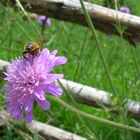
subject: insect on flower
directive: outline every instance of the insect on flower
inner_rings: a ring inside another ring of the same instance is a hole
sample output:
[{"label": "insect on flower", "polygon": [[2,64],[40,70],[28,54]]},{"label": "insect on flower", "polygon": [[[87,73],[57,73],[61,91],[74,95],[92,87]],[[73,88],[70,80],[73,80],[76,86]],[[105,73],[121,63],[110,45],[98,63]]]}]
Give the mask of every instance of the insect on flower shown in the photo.
[{"label": "insect on flower", "polygon": [[27,54],[32,54],[30,55],[34,56],[40,53],[41,49],[41,48],[46,41],[47,40],[43,37],[42,37],[39,42],[36,42],[30,41],[26,43],[25,43],[22,41],[18,39],[14,39],[17,43],[22,45],[23,47],[24,45],[24,49],[22,53],[24,58],[26,58]]},{"label": "insect on flower", "polygon": [[7,110],[15,119],[19,120],[23,120],[24,116],[27,123],[33,122],[32,121],[32,108],[34,105],[34,103],[37,103],[42,109],[47,111],[50,107],[50,103],[46,99],[47,94],[51,94],[55,96],[61,96],[63,92],[63,90],[57,85],[56,81],[60,79],[65,75],[61,74],[53,73],[52,72],[56,66],[64,64],[67,62],[67,58],[63,56],[56,56],[57,52],[57,50],[55,50],[51,51],[46,48],[40,49],[41,44],[33,42],[30,42],[25,44],[25,48],[23,52],[23,57],[19,57],[19,58],[12,61],[10,65],[7,69],[5,73],[6,77],[5,79],[7,82],[6,86],[7,90],[6,99],[7,106]]},{"label": "insect on flower", "polygon": [[40,53],[41,47],[44,43],[46,40],[43,38],[42,38],[39,43],[33,42],[27,42],[24,47],[23,56],[25,59],[26,55],[27,54],[31,54],[33,56],[38,55],[36,54]]},{"label": "insect on flower", "polygon": [[28,42],[27,44],[26,42],[23,53],[24,58],[26,54],[29,53],[34,56],[38,54],[40,52],[40,48],[39,44],[38,44],[35,42]]}]

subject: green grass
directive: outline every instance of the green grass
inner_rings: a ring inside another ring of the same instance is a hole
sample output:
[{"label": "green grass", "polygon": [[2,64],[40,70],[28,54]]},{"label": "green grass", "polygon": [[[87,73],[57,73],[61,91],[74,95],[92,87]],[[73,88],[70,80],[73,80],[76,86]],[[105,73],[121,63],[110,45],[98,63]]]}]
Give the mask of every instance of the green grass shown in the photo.
[{"label": "green grass", "polygon": [[[64,73],[66,79],[67,79],[83,84],[98,88],[106,91],[112,93],[112,90],[109,82],[100,59],[95,38],[93,38],[92,34],[89,28],[86,28],[75,24],[63,22],[52,19],[52,25],[49,27],[47,27],[44,33],[47,39],[43,47],[47,46],[49,50],[58,49],[58,55],[65,55],[68,59],[68,64],[59,67],[54,71],[60,73]],[[126,41],[119,37],[115,36],[106,35],[100,32],[96,32],[101,45],[103,53],[104,58],[108,66],[111,77],[114,85],[117,91],[117,95],[111,100],[116,100],[117,102],[116,108],[122,108],[122,102],[124,98],[129,98],[140,102],[140,82],[139,71],[140,57],[139,55],[140,49],[139,45],[135,48]],[[42,122],[46,122],[53,125],[88,138],[90,140],[111,140],[139,140],[140,134],[124,130],[88,119],[70,111],[68,109],[54,101],[49,98],[48,100],[51,102],[52,108],[47,112],[43,111],[38,105],[33,111],[34,113],[34,119]],[[40,41],[40,36],[41,28],[36,21],[23,20],[24,16],[22,12],[18,10],[14,12],[11,8],[8,7],[6,8],[0,5],[0,49],[1,47],[0,59],[9,61],[18,57],[22,54],[23,49],[23,45],[18,44],[15,40],[19,39],[24,42],[33,41]],[[99,109],[81,104],[75,102],[70,92],[65,92],[61,98],[70,105],[75,107],[81,110],[94,115],[114,121],[133,126],[139,127],[138,122],[130,118],[126,117],[124,112],[122,115],[109,114],[107,110]],[[9,136],[5,136],[2,138],[7,139],[12,135],[13,139],[20,139],[16,137],[16,132],[6,129],[4,130],[4,134]],[[135,14],[139,15],[140,13],[137,8],[131,7]],[[133,55],[135,55],[138,67],[136,67]],[[1,80],[0,84],[1,88],[5,83]],[[136,1],[130,2],[134,5],[138,5]],[[129,5],[131,6],[128,0],[127,0]],[[4,102],[1,98],[0,101]]]}]

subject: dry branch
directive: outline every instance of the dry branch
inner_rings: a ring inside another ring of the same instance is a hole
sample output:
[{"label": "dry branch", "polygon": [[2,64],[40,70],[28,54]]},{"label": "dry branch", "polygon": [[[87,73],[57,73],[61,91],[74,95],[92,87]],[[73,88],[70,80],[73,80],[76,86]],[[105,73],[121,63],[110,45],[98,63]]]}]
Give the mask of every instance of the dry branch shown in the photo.
[{"label": "dry branch", "polygon": [[[108,108],[109,108],[113,107],[113,103],[110,102],[109,97],[112,95],[104,91],[96,89],[96,88],[91,87],[74,82],[68,80],[62,79],[60,81],[59,79],[58,85],[63,87],[66,91],[70,91],[76,100],[78,102],[82,103],[96,107],[100,107],[102,108],[104,106]],[[128,112],[128,113],[132,118],[136,118],[136,119],[140,120],[140,103],[129,99],[128,98],[125,102],[125,107]],[[9,63],[4,61],[0,61],[0,70],[1,72],[2,66],[8,66],[9,64]],[[121,112],[119,111],[121,110],[115,110],[112,112],[117,113]]]},{"label": "dry branch", "polygon": [[46,136],[47,139],[52,140],[88,140],[85,138],[83,138],[79,136],[63,130],[50,125],[45,124],[35,121],[34,120],[31,124],[27,125],[28,129],[33,132],[35,132],[35,131],[40,133],[41,135]]},{"label": "dry branch", "polygon": [[[33,133],[36,132],[40,134],[43,138],[42,139],[44,138],[48,140],[88,140],[85,138],[81,137],[77,135],[63,130],[53,126],[46,124],[36,121],[31,122],[33,123],[27,124],[26,125],[27,130]],[[16,128],[18,124],[16,124],[13,122],[13,120],[10,115],[6,111],[2,110],[0,112],[0,126],[8,124],[12,124],[14,126],[15,124],[15,129]]]},{"label": "dry branch", "polygon": [[[115,25],[117,23],[124,27],[125,27],[125,31],[122,36],[132,44],[135,45],[140,42],[140,17],[123,13],[118,11],[93,4],[86,2],[84,2],[86,8],[89,14],[96,29],[97,29],[107,34],[114,34],[120,36],[120,34],[116,28]],[[25,8],[26,10],[40,14],[46,15],[46,16],[55,18],[57,19],[66,21],[79,24],[84,26],[88,26],[83,13],[79,0],[20,0],[20,1]],[[15,2],[15,0],[11,0],[11,2]]]},{"label": "dry branch", "polygon": [[[62,86],[64,89],[71,92],[75,98],[75,100],[81,103],[82,103],[96,107],[101,107],[99,108],[105,107],[110,108],[115,107],[113,102],[111,102],[110,98],[111,96],[112,95],[102,90],[99,90],[95,88],[80,84],[69,80],[61,79],[58,85]],[[139,120],[140,120],[140,104],[139,102],[128,99],[126,99],[124,105],[124,106],[128,112],[128,115],[130,115],[130,117],[135,118]],[[114,109],[110,112],[117,113],[121,113],[121,110],[117,109]]]}]

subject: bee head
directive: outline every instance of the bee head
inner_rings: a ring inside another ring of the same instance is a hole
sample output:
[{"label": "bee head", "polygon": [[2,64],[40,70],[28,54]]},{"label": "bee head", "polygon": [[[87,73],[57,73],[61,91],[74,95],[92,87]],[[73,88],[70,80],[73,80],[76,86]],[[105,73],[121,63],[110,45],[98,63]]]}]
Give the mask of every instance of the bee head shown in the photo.
[{"label": "bee head", "polygon": [[32,42],[28,42],[30,43],[25,44],[25,50],[29,51],[33,49],[34,45]]}]

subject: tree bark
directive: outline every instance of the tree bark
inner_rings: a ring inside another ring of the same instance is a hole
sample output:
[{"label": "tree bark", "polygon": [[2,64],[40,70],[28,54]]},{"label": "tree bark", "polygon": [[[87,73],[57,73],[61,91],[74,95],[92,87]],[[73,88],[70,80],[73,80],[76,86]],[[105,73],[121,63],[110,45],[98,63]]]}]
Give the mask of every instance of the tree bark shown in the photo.
[{"label": "tree bark", "polygon": [[[107,34],[114,34],[120,36],[120,32],[116,29],[116,25],[121,25],[121,27],[125,27],[125,29],[123,33],[123,38],[130,42],[131,44],[135,45],[140,42],[140,17],[135,16],[133,15],[127,14],[107,8],[93,4],[87,2],[83,2],[87,10],[96,29],[97,29]],[[21,4],[23,5],[25,9],[31,12],[34,12],[38,14],[45,15],[48,17],[52,17],[56,19],[74,23],[79,24],[84,26],[88,26],[82,9],[79,0],[20,0]],[[15,0],[10,1],[15,3]]]}]

